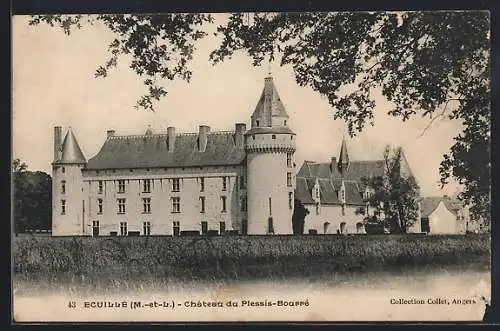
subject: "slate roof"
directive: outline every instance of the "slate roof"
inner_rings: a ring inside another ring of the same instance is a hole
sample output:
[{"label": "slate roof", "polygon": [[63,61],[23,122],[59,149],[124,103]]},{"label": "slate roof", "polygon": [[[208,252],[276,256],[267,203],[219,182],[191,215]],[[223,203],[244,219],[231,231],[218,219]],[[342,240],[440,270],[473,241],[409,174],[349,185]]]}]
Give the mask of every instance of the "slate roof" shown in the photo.
[{"label": "slate roof", "polygon": [[258,126],[271,126],[271,117],[283,117],[287,118],[289,117],[285,110],[285,108],[279,96],[272,77],[265,77],[264,87],[258,102],[252,115],[252,123],[254,118],[258,118],[261,120],[261,124]]},{"label": "slate roof", "polygon": [[235,144],[235,132],[226,131],[208,133],[205,152],[198,152],[198,133],[177,134],[175,140],[175,147],[173,151],[168,151],[167,134],[155,134],[128,136],[109,136],[98,153],[88,161],[86,169],[112,169],[135,168],[207,166],[228,165],[239,165],[245,161],[245,152],[243,148],[238,148]]},{"label": "slate roof", "polygon": [[462,208],[460,201],[446,197],[425,197],[420,200],[420,204],[421,218],[426,218],[430,216],[436,209],[442,200],[447,209],[454,214],[457,215],[458,211]]},{"label": "slate roof", "polygon": [[[350,161],[348,170],[344,175],[344,179],[358,181],[363,177],[369,177],[382,176],[384,173],[384,160],[370,160],[368,161]],[[336,165],[336,160],[334,157],[333,168],[330,162],[318,163],[311,161],[304,161],[302,166],[297,175],[301,177],[317,177],[324,178],[341,179],[342,176]]]},{"label": "slate roof", "polygon": [[86,160],[76,139],[70,127],[61,145],[61,156],[59,160],[55,160],[54,164],[55,163],[60,164],[85,164]]},{"label": "slate roof", "polygon": [[[297,174],[296,191],[296,198],[307,204],[314,203],[311,196],[312,190],[317,176],[320,186],[320,194],[321,204],[340,204],[338,197],[338,192],[342,180],[342,176],[338,169],[337,165],[336,158],[332,158],[332,162],[318,163],[311,161],[305,161]],[[362,195],[365,188],[361,180],[364,177],[382,176],[384,172],[384,160],[375,160],[373,161],[349,161],[349,166],[347,171],[344,175],[344,183],[346,190],[346,204],[351,205],[364,205]]]},{"label": "slate roof", "polygon": [[249,130],[244,134],[246,135],[259,134],[268,133],[287,134],[291,134],[295,135],[295,134],[290,128],[286,127],[256,127]]}]

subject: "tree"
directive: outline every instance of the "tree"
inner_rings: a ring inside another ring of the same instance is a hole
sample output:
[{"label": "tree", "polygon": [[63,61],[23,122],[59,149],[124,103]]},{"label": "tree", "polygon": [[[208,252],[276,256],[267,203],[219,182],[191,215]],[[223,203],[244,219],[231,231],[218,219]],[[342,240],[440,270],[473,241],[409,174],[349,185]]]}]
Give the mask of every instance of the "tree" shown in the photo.
[{"label": "tree", "polygon": [[300,200],[295,198],[294,201],[294,208],[292,218],[293,235],[300,235],[304,233],[304,230],[305,218],[309,213],[309,211],[303,204]]},{"label": "tree", "polygon": [[[374,126],[375,91],[379,90],[393,106],[387,113],[405,121],[414,116],[429,117],[429,126],[437,119],[460,120],[464,129],[457,135],[449,153],[444,154],[440,169],[442,187],[453,177],[465,187],[458,199],[471,206],[471,217],[490,219],[490,66],[489,12],[483,11],[440,11],[395,13],[379,12],[299,13],[239,13],[230,15],[227,21],[217,27],[217,33],[222,36],[222,43],[209,55],[213,64],[230,59],[235,52],[244,51],[253,59],[253,64],[258,66],[266,59],[293,67],[297,84],[309,87],[327,98],[334,111],[333,118],[347,121],[350,136],[354,136],[368,124]],[[191,72],[187,67],[196,41],[206,35],[200,28],[203,24],[213,22],[211,15],[193,14],[168,14],[164,15],[100,15],[88,20],[92,23],[100,21],[117,36],[109,46],[110,59],[96,71],[96,76],[105,77],[109,69],[115,66],[120,56],[132,55],[130,68],[143,77],[149,92],[138,101],[138,106],[153,110],[153,102],[166,95],[166,91],[160,84],[159,79],[189,79]],[[80,28],[85,20],[83,16],[50,16],[34,16],[30,23],[34,25],[44,22],[61,28],[69,35],[71,27]]]},{"label": "tree", "polygon": [[28,171],[26,163],[21,163],[19,159],[15,159],[12,166],[14,190],[13,194],[14,208],[13,214],[14,222],[14,230],[15,234],[26,232],[28,230],[49,230],[51,227],[52,211],[51,201],[52,203],[52,181],[50,175],[39,171],[34,172]]},{"label": "tree", "polygon": [[384,175],[362,179],[365,185],[373,189],[374,193],[367,199],[367,203],[374,209],[374,216],[366,216],[365,220],[369,222],[377,222],[389,229],[391,233],[406,233],[414,224],[418,218],[419,212],[418,200],[420,196],[420,189],[413,176],[409,175],[405,175],[402,171],[401,166],[403,156],[401,147],[392,150],[388,145],[384,152]]}]

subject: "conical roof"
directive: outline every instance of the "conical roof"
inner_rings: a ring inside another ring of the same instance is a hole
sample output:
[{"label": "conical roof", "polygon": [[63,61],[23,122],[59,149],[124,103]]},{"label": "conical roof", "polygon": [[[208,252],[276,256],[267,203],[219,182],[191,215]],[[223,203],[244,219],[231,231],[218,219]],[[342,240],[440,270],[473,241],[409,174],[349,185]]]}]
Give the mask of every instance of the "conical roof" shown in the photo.
[{"label": "conical roof", "polygon": [[347,171],[349,164],[349,159],[345,137],[343,137],[340,154],[338,162],[339,171],[342,173],[345,173],[343,172]]},{"label": "conical roof", "polygon": [[273,81],[273,78],[270,76],[265,78],[264,87],[259,100],[252,116],[252,119],[260,119],[260,126],[271,126],[271,117],[283,117],[287,118],[289,117],[285,110],[284,106],[280,99],[279,95]]},{"label": "conical roof", "polygon": [[73,133],[70,127],[65,137],[61,148],[62,152],[61,157],[58,163],[67,163],[72,164],[76,163],[78,164],[82,163],[86,163],[86,160]]}]

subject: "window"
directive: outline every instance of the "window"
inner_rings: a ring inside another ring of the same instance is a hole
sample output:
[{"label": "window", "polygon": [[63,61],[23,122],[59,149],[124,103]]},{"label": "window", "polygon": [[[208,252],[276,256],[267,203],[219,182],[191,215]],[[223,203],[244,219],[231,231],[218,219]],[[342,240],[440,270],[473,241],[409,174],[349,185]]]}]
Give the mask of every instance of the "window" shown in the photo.
[{"label": "window", "polygon": [[329,222],[324,222],[323,227],[324,230],[323,233],[326,234],[328,233],[328,229],[330,224]]},{"label": "window", "polygon": [[63,180],[61,182],[61,194],[65,194],[66,192],[66,182],[67,181]]},{"label": "window", "polygon": [[227,189],[227,177],[222,177],[222,191],[226,191]]},{"label": "window", "polygon": [[292,167],[292,153],[287,153],[287,167],[290,167],[288,168]]},{"label": "window", "polygon": [[126,236],[128,232],[127,229],[127,222],[120,222],[120,235],[122,236]]},{"label": "window", "polygon": [[242,219],[241,228],[241,234],[246,235],[248,232],[248,221],[244,219],[243,221]]},{"label": "window", "polygon": [[176,178],[172,179],[172,191],[175,192],[179,192],[180,190],[180,180],[179,178]]},{"label": "window", "polygon": [[151,198],[143,198],[143,213],[147,214],[151,213]]},{"label": "window", "polygon": [[284,126],[286,126],[287,122],[288,121],[284,120]]},{"label": "window", "polygon": [[66,213],[66,200],[61,200],[61,215],[65,215]]},{"label": "window", "polygon": [[151,231],[151,225],[149,221],[145,221],[147,222],[143,222],[143,235],[148,236],[150,235]]},{"label": "window", "polygon": [[289,172],[287,172],[287,186],[290,187],[292,186],[292,174]]},{"label": "window", "polygon": [[203,196],[199,198],[200,200],[200,213],[205,213],[205,197]]},{"label": "window", "polygon": [[202,235],[206,235],[208,232],[208,223],[206,221],[202,221],[201,224],[202,231]]},{"label": "window", "polygon": [[256,120],[256,126],[259,126],[260,124],[259,120]]},{"label": "window", "polygon": [[65,167],[62,167],[62,173],[65,173]]},{"label": "window", "polygon": [[118,200],[117,198],[118,206],[118,214],[124,214],[125,212],[125,203],[127,201],[123,198],[119,198]]},{"label": "window", "polygon": [[179,236],[180,234],[180,222],[178,221],[174,221],[173,224],[173,235],[175,236]]},{"label": "window", "polygon": [[316,215],[319,215],[320,213],[320,207],[319,203],[316,203],[315,209],[316,207]]},{"label": "window", "polygon": [[274,218],[270,217],[268,219],[268,234],[274,234],[274,230],[273,219]]},{"label": "window", "polygon": [[102,214],[103,212],[103,199],[99,198],[98,200],[97,198],[97,205],[98,207],[97,214]]},{"label": "window", "polygon": [[99,236],[99,221],[93,221],[92,228],[92,236],[97,237],[95,236]]},{"label": "window", "polygon": [[292,210],[293,208],[293,194],[292,192],[288,192],[288,199],[289,209]]},{"label": "window", "polygon": [[221,212],[224,213],[228,211],[226,209],[227,205],[226,207],[227,197],[225,196],[221,196],[222,204],[222,208]]},{"label": "window", "polygon": [[247,198],[248,197],[245,196],[241,197],[240,202],[240,211],[243,212],[247,212]]},{"label": "window", "polygon": [[239,185],[240,183],[239,187],[240,185],[240,189],[245,189],[246,187],[246,180],[245,176],[240,176],[239,178],[240,182]]},{"label": "window", "polygon": [[273,134],[272,137],[273,140],[276,139],[276,135]]},{"label": "window", "polygon": [[219,232],[221,235],[225,233],[226,229],[225,224],[226,223],[221,221],[219,225]]},{"label": "window", "polygon": [[98,182],[98,194],[102,194],[103,192],[103,182],[104,181],[100,180]]},{"label": "window", "polygon": [[205,182],[203,177],[201,177],[200,179],[199,177],[200,192],[204,192],[205,186]]},{"label": "window", "polygon": [[180,213],[180,197],[172,197],[172,213]]},{"label": "window", "polygon": [[341,223],[340,224],[340,230],[339,228],[340,234],[346,234],[347,232],[346,228],[346,224],[347,223],[343,222]]},{"label": "window", "polygon": [[118,180],[118,193],[125,193],[125,180]]},{"label": "window", "polygon": [[345,216],[345,204],[343,204],[342,207],[342,216]]},{"label": "window", "polygon": [[315,199],[316,203],[319,203],[321,200],[321,193],[319,185],[315,185],[314,190],[314,201]]},{"label": "window", "polygon": [[149,179],[144,179],[143,182],[143,193],[150,193],[151,191],[151,180]]}]

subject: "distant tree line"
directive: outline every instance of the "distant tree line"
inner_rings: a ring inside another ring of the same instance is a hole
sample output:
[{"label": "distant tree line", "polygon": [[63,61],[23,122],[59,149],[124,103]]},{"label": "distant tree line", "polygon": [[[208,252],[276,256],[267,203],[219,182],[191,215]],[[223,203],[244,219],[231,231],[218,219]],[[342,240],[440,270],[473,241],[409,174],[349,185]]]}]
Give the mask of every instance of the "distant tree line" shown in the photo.
[{"label": "distant tree line", "polygon": [[35,230],[51,230],[52,210],[51,204],[52,196],[52,179],[50,175],[44,172],[38,171],[28,171],[28,166],[23,162],[18,159],[14,159],[12,165],[13,187],[13,221],[14,233],[17,234]]}]

